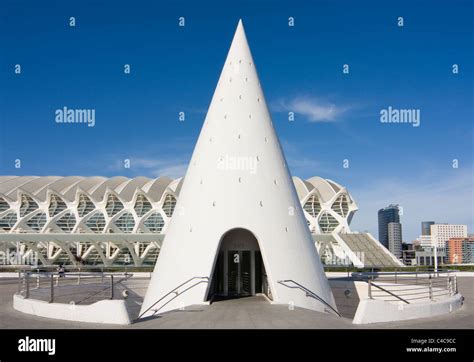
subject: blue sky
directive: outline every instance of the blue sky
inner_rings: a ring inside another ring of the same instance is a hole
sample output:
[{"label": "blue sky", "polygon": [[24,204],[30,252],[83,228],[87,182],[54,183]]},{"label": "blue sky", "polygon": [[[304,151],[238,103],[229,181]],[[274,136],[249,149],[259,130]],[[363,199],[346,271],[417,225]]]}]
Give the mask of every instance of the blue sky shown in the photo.
[{"label": "blue sky", "polygon": [[[419,235],[421,220],[467,224],[473,232],[473,6],[471,1],[236,1],[229,5],[208,1],[23,1],[3,0],[0,7],[0,175],[67,175],[182,176],[189,160],[230,44],[238,19],[242,18],[274,122],[293,174],[305,178],[316,175],[332,179],[348,188],[360,208],[353,221],[353,229],[371,231],[376,237],[377,209],[398,202],[403,208],[404,239],[409,242]],[[64,106],[96,109],[96,125],[56,124],[54,111]],[[380,123],[379,112],[388,106],[421,110],[421,125]],[[123,64],[131,64],[131,75],[123,74]],[[186,111],[186,122],[178,122],[179,111]],[[123,159],[131,159],[131,169],[123,168]],[[350,74],[342,74],[342,64],[349,64]],[[294,123],[288,121],[288,111],[296,112]],[[179,16],[185,17],[186,27],[178,27]],[[14,74],[15,63],[22,66],[22,74]],[[452,74],[452,64],[459,64],[459,74]],[[76,27],[69,27],[70,16],[76,17]],[[398,16],[404,17],[404,27],[397,27]],[[288,27],[289,16],[295,18],[295,27]],[[459,168],[452,168],[452,159],[458,159]],[[15,159],[21,159],[21,169],[15,168]],[[343,159],[349,159],[349,168],[343,168]]]}]

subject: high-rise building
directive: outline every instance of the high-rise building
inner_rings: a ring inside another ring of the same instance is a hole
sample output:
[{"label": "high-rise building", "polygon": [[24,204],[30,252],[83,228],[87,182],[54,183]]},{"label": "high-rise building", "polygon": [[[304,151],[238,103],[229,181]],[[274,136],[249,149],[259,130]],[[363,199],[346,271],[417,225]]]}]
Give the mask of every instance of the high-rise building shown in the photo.
[{"label": "high-rise building", "polygon": [[402,227],[400,223],[398,222],[392,222],[388,223],[388,240],[389,248],[390,252],[396,256],[397,258],[401,258],[402,254]]},{"label": "high-rise building", "polygon": [[431,228],[430,230],[431,225],[433,225],[436,223],[433,221],[423,221],[421,224],[421,235],[431,235]]},{"label": "high-rise building", "polygon": [[474,252],[473,254],[474,246],[474,237],[469,237],[467,238],[450,238],[447,242],[448,253],[448,257],[449,263],[453,264],[474,263]]},{"label": "high-rise building", "polygon": [[379,210],[378,215],[379,241],[388,249],[389,248],[388,239],[388,224],[392,222],[396,223],[400,223],[399,210],[399,206],[391,204],[389,206]]},{"label": "high-rise building", "polygon": [[454,238],[467,238],[467,225],[442,224],[434,224],[430,226],[432,240],[433,244],[440,248],[446,248],[446,243],[449,239]]}]

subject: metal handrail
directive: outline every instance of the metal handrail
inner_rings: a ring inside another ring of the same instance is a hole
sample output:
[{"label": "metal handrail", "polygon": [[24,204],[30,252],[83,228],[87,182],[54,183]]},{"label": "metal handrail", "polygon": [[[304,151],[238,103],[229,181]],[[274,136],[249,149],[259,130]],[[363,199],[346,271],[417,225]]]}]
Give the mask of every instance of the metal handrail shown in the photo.
[{"label": "metal handrail", "polygon": [[[294,280],[289,279],[287,280],[282,280],[278,281],[278,283],[292,289],[296,288],[301,289],[305,291],[307,296],[313,297],[315,299],[319,301],[328,307],[340,317],[342,317],[342,316],[339,312],[323,299],[315,293]],[[292,287],[285,284],[283,283],[289,283],[287,282],[291,282],[297,285],[297,287]]]},{"label": "metal handrail", "polygon": [[[25,299],[28,299],[30,295],[30,277],[34,275],[36,282],[36,289],[39,289],[39,278],[50,279],[51,281],[50,287],[44,289],[50,289],[50,298],[49,303],[52,303],[54,299],[54,294],[53,292],[54,288],[58,288],[58,282],[61,277],[55,272],[45,272],[27,271],[25,270],[22,277],[20,271],[19,276],[19,288],[17,294],[21,295],[25,290]],[[127,273],[117,275],[123,275],[124,277],[114,282],[114,273],[68,273],[69,280],[74,280],[73,277],[77,276],[79,285],[82,276],[83,281],[90,280],[94,280],[101,277],[103,284],[104,277],[110,277],[111,283],[106,287],[86,297],[75,304],[81,303],[109,289],[112,291],[110,299],[113,299],[114,293],[114,287],[115,285],[131,278],[134,274],[125,272]],[[56,285],[55,287],[52,280],[56,279]],[[20,286],[22,280],[24,285],[25,286]],[[78,293],[72,293],[68,295],[74,295]],[[66,279],[66,275],[64,275],[64,279]],[[63,296],[67,296],[65,293]]]},{"label": "metal handrail", "polygon": [[371,286],[374,286],[379,289],[385,292],[402,301],[408,304],[411,304],[408,301],[393,293],[386,289],[385,289],[369,280],[368,282],[369,286],[369,290]]},{"label": "metal handrail", "polygon": [[[381,290],[374,290],[374,297],[381,298],[381,294],[375,294],[375,292],[383,292],[392,296],[409,304],[406,300],[412,300],[424,298],[425,297],[416,297],[416,295],[424,294],[424,292],[417,293],[419,290],[426,289],[430,299],[444,295],[453,295],[457,293],[456,282],[456,273],[460,270],[450,269],[438,269],[438,272],[427,270],[429,271],[404,272],[400,271],[390,272],[353,272],[352,277],[356,280],[364,281],[369,284],[368,296],[373,300],[371,285]],[[393,285],[389,285],[390,289],[384,285],[384,287],[373,283],[374,279],[381,283],[394,283]],[[422,288],[415,288],[405,289],[405,285],[410,285],[411,280],[417,286]],[[450,276],[454,273],[454,277]],[[384,299],[388,301],[392,300]]]},{"label": "metal handrail", "polygon": [[[95,293],[90,295],[83,299],[77,302],[76,304],[79,304],[89,299],[90,298],[95,296],[111,288],[114,288],[115,285],[122,282],[127,280],[134,276],[132,275],[134,274],[126,273],[123,278],[115,282],[113,282],[113,274],[109,275],[112,277],[112,284],[99,291]],[[111,299],[113,299],[113,289],[112,291],[112,295]]]},{"label": "metal handrail", "polygon": [[447,274],[459,272],[459,270],[455,269],[438,269],[438,271],[431,270],[410,272],[406,271],[384,272],[383,271],[377,272],[378,271],[372,272],[353,272],[350,274],[354,277],[362,279],[362,277],[366,277],[381,276],[379,277],[393,276],[396,278],[406,276],[412,276],[425,275],[429,276],[432,275]]},{"label": "metal handrail", "polygon": [[157,304],[165,298],[171,294],[174,293],[176,294],[174,298],[173,298],[158,309],[154,311],[153,315],[157,313],[163,306],[167,304],[172,300],[173,300],[180,295],[191,288],[201,283],[202,281],[195,284],[189,288],[185,289],[184,291],[180,293],[176,293],[176,290],[180,288],[191,281],[197,279],[207,280],[208,283],[209,281],[209,277],[192,277],[186,281],[176,287],[167,293],[159,299],[138,316],[139,320],[143,315],[149,311]]}]

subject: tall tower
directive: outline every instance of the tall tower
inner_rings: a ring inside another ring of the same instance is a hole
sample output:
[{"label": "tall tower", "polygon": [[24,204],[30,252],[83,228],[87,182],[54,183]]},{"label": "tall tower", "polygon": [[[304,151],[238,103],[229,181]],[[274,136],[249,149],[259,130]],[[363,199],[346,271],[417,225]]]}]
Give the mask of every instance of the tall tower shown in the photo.
[{"label": "tall tower", "polygon": [[382,209],[378,210],[378,220],[379,240],[381,244],[385,246],[385,248],[389,249],[388,232],[388,224],[392,222],[396,223],[400,223],[399,209],[399,205],[390,204],[390,205]]},{"label": "tall tower", "polygon": [[252,295],[260,292],[267,294],[275,304],[288,304],[323,312],[335,312],[336,305],[304,216],[277,136],[274,129],[241,21],[239,21],[230,49],[184,179],[174,214],[167,231],[141,311],[141,318],[190,305],[207,303],[215,294],[234,295]]}]

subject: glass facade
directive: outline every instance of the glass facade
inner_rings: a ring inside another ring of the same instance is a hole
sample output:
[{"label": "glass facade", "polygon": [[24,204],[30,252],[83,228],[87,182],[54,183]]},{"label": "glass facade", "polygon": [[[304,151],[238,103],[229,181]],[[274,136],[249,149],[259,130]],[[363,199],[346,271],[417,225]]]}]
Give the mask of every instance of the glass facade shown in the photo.
[{"label": "glass facade", "polygon": [[160,213],[156,212],[154,212],[145,220],[144,225],[144,226],[148,228],[150,232],[155,233],[161,233],[162,230],[164,226],[164,222],[163,218]]},{"label": "glass facade", "polygon": [[80,194],[77,209],[79,217],[82,217],[86,215],[95,209],[95,205],[94,204],[90,199],[89,197],[84,194]]},{"label": "glass facade", "polygon": [[46,223],[46,213],[42,212],[39,212],[32,216],[26,223],[26,225],[36,232],[41,231],[44,226]]},{"label": "glass facade", "polygon": [[2,198],[0,198],[0,213],[9,209],[9,204]]},{"label": "glass facade", "polygon": [[321,210],[321,205],[319,200],[316,195],[312,195],[305,204],[304,203],[303,209],[310,214],[313,218],[317,217]]},{"label": "glass facade", "polygon": [[123,204],[122,203],[115,195],[109,194],[107,199],[106,210],[108,216],[111,217],[115,215],[124,208]]},{"label": "glass facade", "polygon": [[176,204],[176,199],[173,195],[169,194],[167,194],[163,206],[163,210],[165,214],[167,217],[171,217],[174,211]]},{"label": "glass facade", "polygon": [[395,223],[400,223],[399,210],[399,205],[389,205],[389,206],[378,211],[378,224],[379,240],[387,249],[389,248],[388,231],[388,224],[392,222]]},{"label": "glass facade", "polygon": [[122,232],[127,233],[131,233],[133,230],[135,225],[135,221],[133,215],[129,212],[124,212],[115,222],[115,224]]},{"label": "glass facade", "polygon": [[63,231],[69,233],[72,231],[76,223],[76,219],[73,213],[69,211],[61,217],[56,221],[56,225]]},{"label": "glass facade", "polygon": [[20,216],[21,217],[23,217],[37,209],[38,209],[38,204],[30,197],[24,194],[22,195],[21,196]]},{"label": "glass facade", "polygon": [[10,231],[13,227],[17,221],[17,216],[15,212],[8,212],[7,214],[0,218],[0,229],[4,230],[5,231]]},{"label": "glass facade", "polygon": [[58,196],[53,194],[52,196],[51,194],[50,201],[48,211],[50,217],[56,216],[67,208],[66,205],[62,199]]},{"label": "glass facade", "polygon": [[135,203],[134,209],[138,217],[142,217],[144,215],[153,208],[151,204],[145,196],[141,194],[139,194]]},{"label": "glass facade", "polygon": [[338,226],[338,222],[332,215],[327,212],[323,212],[319,220],[319,223],[321,230],[322,233],[331,233]]},{"label": "glass facade", "polygon": [[99,233],[103,232],[105,225],[106,224],[104,215],[100,212],[96,212],[89,217],[86,222],[86,226],[93,232],[95,233]]}]

